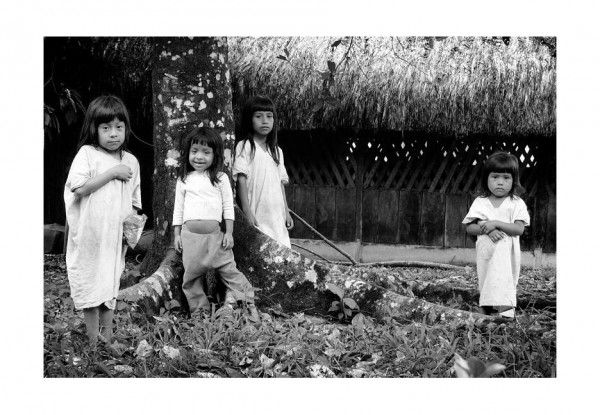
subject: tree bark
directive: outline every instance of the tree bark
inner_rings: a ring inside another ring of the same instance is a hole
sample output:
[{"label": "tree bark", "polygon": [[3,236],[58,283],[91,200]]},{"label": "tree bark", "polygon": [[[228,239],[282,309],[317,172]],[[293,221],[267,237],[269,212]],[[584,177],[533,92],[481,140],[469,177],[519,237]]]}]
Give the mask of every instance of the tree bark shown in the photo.
[{"label": "tree bark", "polygon": [[[249,224],[240,209],[236,207],[234,238],[235,242],[234,253],[238,269],[246,275],[254,287],[259,289],[256,293],[258,307],[280,305],[285,312],[305,312],[324,315],[333,301],[340,299],[327,288],[327,283],[334,284],[344,290],[344,296],[355,300],[361,312],[379,319],[389,316],[401,319],[425,319],[428,323],[450,319],[472,320],[475,324],[487,322],[494,318],[480,314],[450,308],[414,297],[409,281],[404,281],[392,270],[385,268],[365,268],[321,263],[304,257],[298,253],[278,243]],[[121,291],[119,300],[136,305],[149,314],[156,314],[165,301],[176,299],[183,303],[181,292],[182,269],[180,256],[171,249],[155,274],[140,283]]]},{"label": "tree bark", "polygon": [[152,82],[154,121],[154,135],[153,140],[155,148],[154,159],[153,193],[154,233],[153,242],[140,267],[140,271],[147,275],[153,274],[167,254],[168,250],[172,243],[172,219],[177,167],[177,160],[180,155],[178,145],[180,138],[193,128],[201,126],[214,127],[221,135],[225,144],[225,160],[226,168],[230,173],[234,140],[234,127],[228,58],[228,52],[226,38],[175,38],[161,37],[154,39]]}]

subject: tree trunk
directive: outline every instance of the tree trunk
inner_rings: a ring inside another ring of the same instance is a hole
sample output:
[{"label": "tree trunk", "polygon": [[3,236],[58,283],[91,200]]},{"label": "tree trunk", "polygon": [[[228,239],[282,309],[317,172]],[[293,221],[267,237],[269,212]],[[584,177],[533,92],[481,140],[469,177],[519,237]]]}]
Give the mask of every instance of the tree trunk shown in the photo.
[{"label": "tree trunk", "polygon": [[178,145],[180,138],[193,128],[200,126],[214,127],[221,134],[225,144],[225,164],[230,173],[234,140],[234,127],[228,58],[228,52],[226,38],[174,38],[160,37],[154,39],[152,85],[154,120],[154,135],[153,140],[155,148],[154,159],[153,193],[154,235],[153,242],[140,267],[140,271],[147,275],[153,274],[165,257],[172,242],[172,219],[177,167],[177,160],[180,155]]},{"label": "tree trunk", "polygon": [[[355,300],[362,312],[379,319],[389,316],[402,319],[425,319],[429,322],[454,319],[472,320],[476,323],[483,323],[493,318],[480,314],[449,308],[414,297],[409,281],[404,281],[392,270],[385,268],[364,268],[322,263],[303,257],[298,253],[281,245],[249,224],[240,209],[236,207],[236,216],[234,232],[234,254],[238,268],[247,276],[257,291],[257,306],[262,307],[280,305],[285,312],[306,312],[325,315],[332,302],[340,299],[327,288],[327,283],[333,284],[344,290],[344,296]],[[118,299],[130,304],[136,304],[149,314],[156,314],[165,301],[176,299],[182,302],[181,291],[182,268],[180,256],[171,249],[155,274],[140,283],[121,291]]]}]

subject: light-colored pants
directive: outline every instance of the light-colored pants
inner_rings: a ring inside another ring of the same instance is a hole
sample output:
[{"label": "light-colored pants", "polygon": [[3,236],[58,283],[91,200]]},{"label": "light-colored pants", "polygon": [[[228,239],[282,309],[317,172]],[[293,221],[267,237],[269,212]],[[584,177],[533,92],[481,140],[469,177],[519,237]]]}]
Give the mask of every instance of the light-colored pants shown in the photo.
[{"label": "light-colored pants", "polygon": [[237,269],[232,250],[222,248],[223,232],[219,230],[209,234],[199,234],[190,232],[184,224],[181,231],[182,247],[183,251],[182,256],[184,268],[183,282],[182,287],[190,308],[191,313],[201,308],[207,310],[211,308],[203,287],[203,275],[210,270],[215,270],[221,278],[235,300],[240,300],[250,304],[254,303],[254,296],[251,284],[245,276]]}]

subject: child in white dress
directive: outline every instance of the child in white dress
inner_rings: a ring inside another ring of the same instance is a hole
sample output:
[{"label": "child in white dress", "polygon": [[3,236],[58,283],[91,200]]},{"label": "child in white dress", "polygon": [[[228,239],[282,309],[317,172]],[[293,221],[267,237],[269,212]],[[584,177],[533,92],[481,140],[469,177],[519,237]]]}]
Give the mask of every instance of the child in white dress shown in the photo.
[{"label": "child in white dress", "polygon": [[94,348],[100,333],[102,340],[111,343],[113,317],[121,275],[124,269],[126,248],[123,242],[123,222],[127,216],[141,208],[140,179],[140,168],[136,157],[126,151],[130,130],[130,124],[127,109],[119,98],[112,96],[101,96],[92,101],[87,110],[82,128],[78,151],[71,165],[64,191],[66,217],[69,229],[66,256],[67,270],[71,293],[76,309],[83,310],[88,338]]},{"label": "child in white dress", "polygon": [[462,223],[466,225],[466,230],[468,234],[477,236],[476,249],[476,257],[480,296],[479,304],[486,315],[497,312],[502,316],[513,318],[516,304],[516,291],[520,270],[520,247],[519,236],[523,234],[525,226],[529,225],[530,219],[525,202],[516,195],[524,191],[520,183],[518,161],[515,156],[504,152],[496,152],[487,159],[484,165],[480,184],[481,195],[475,199]]},{"label": "child in white dress", "polygon": [[[237,269],[232,250],[234,243],[232,234],[234,222],[233,194],[228,176],[222,171],[224,158],[224,145],[218,133],[211,128],[203,127],[195,129],[184,138],[181,144],[181,150],[176,188],[173,218],[175,251],[182,252],[184,271],[182,288],[186,297],[191,313],[195,315],[209,312],[210,305],[203,288],[203,276],[209,270],[215,270],[227,287],[225,310],[230,310],[237,301],[246,302],[251,320],[256,322],[259,318],[254,302],[253,288],[245,276]],[[220,223],[225,220],[225,233],[221,232]]]},{"label": "child in white dress", "polygon": [[242,110],[242,119],[241,123],[242,139],[236,146],[235,157],[232,174],[236,184],[237,196],[240,207],[250,222],[260,230],[286,247],[291,247],[288,231],[292,229],[294,225],[287,204],[284,186],[289,180],[284,163],[283,153],[277,144],[277,117],[273,101],[267,97],[255,96],[249,100]]}]

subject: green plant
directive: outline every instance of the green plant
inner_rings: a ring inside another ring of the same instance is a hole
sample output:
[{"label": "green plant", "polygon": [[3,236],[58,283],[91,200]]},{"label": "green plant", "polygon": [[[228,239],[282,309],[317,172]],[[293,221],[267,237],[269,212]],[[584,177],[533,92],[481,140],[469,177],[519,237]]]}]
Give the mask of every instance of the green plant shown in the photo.
[{"label": "green plant", "polygon": [[462,358],[459,354],[455,354],[455,361],[453,367],[458,378],[486,378],[501,372],[507,367],[498,363],[486,363],[476,357],[470,357],[466,360]]},{"label": "green plant", "polygon": [[359,312],[359,307],[357,303],[352,299],[348,297],[345,297],[345,292],[340,288],[334,284],[330,283],[325,283],[328,290],[337,296],[340,300],[333,301],[328,311],[328,312],[335,313],[340,320],[345,321],[349,320],[352,316],[354,314]]}]

